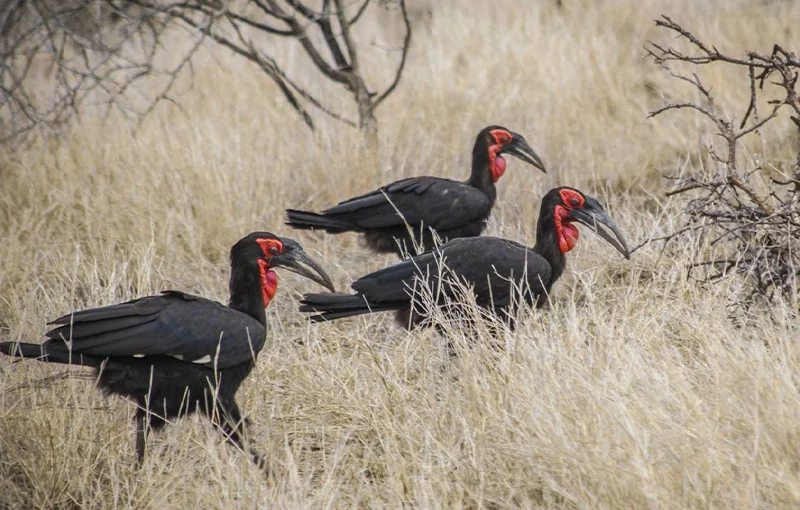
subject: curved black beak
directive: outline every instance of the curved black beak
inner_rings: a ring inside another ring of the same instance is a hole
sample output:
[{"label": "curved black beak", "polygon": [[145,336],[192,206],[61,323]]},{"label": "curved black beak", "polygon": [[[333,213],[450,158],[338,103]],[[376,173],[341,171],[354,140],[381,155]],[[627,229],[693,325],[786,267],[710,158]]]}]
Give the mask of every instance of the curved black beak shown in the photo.
[{"label": "curved black beak", "polygon": [[[608,215],[599,202],[587,195],[583,208],[575,208],[570,210],[570,217],[574,220],[589,227],[621,253],[626,259],[630,259],[630,250],[619,228]],[[606,227],[612,232],[609,232]]]},{"label": "curved black beak", "polygon": [[522,135],[512,132],[512,141],[503,147],[501,153],[512,155],[521,160],[539,169],[546,174],[546,169],[544,164],[540,157],[536,153],[529,145]]},{"label": "curved black beak", "polygon": [[280,238],[284,245],[284,249],[282,253],[273,255],[270,261],[271,267],[282,267],[286,269],[318,283],[335,293],[335,288],[329,276],[318,263],[305,253],[300,244],[292,239],[286,238]]}]

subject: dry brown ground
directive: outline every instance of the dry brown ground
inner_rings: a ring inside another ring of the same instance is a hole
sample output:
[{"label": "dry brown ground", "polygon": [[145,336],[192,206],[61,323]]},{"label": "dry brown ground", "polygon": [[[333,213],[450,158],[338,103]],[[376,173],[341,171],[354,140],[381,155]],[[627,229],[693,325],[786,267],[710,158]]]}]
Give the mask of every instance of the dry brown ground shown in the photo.
[{"label": "dry brown ground", "polygon": [[[797,508],[800,504],[800,342],[790,306],[738,328],[727,317],[726,303],[735,281],[703,290],[686,278],[687,249],[658,260],[658,246],[644,248],[629,262],[585,231],[549,311],[532,314],[498,351],[484,334],[450,361],[436,333],[401,331],[384,315],[310,326],[296,310],[296,297],[311,284],[287,275],[268,314],[269,338],[256,369],[240,393],[240,402],[252,421],[254,445],[271,459],[275,474],[270,482],[201,419],[188,419],[152,440],[144,468],[134,469],[132,404],[100,396],[80,369],[0,359],[0,508],[115,508],[390,507],[695,508]],[[558,12],[547,1],[415,2],[416,40],[400,89],[379,111],[381,148],[376,167],[357,151],[358,134],[324,118],[313,137],[258,71],[221,53],[199,60],[196,87],[181,98],[189,116],[163,106],[137,131],[123,120],[102,124],[87,118],[59,143],[37,143],[19,154],[0,154],[0,318],[4,338],[37,341],[49,319],[77,308],[108,304],[174,287],[226,300],[228,246],[253,229],[290,234],[282,224],[284,207],[319,207],[401,177],[428,173],[459,178],[467,173],[473,136],[487,123],[500,123],[524,134],[551,168],[546,176],[511,160],[488,231],[532,244],[540,196],[553,185],[570,184],[599,197],[635,243],[674,227],[676,204],[664,199],[665,184],[655,171],[697,170],[702,145],[714,137],[697,117],[682,113],[646,122],[647,110],[659,104],[658,88],[688,94],[642,57],[644,40],[661,37],[651,19],[667,13],[731,53],[753,48],[768,52],[775,41],[800,51],[800,2],[656,0],[570,3]],[[339,287],[393,259],[371,257],[353,236],[293,235],[326,264]],[[776,165],[790,159],[785,125],[764,131],[763,143],[745,155]],[[742,104],[744,76],[705,75],[723,105]]]}]

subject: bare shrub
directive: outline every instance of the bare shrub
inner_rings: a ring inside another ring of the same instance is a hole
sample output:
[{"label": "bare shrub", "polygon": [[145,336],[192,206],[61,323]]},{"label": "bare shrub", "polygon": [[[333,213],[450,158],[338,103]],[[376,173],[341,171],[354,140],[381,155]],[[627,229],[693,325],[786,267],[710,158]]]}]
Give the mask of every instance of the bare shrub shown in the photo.
[{"label": "bare shrub", "polygon": [[[786,135],[795,144],[796,160],[782,168],[773,168],[782,178],[777,178],[753,160],[744,163],[738,154],[745,138],[760,135],[760,128],[780,118],[787,109],[791,120],[800,131],[800,102],[796,89],[800,62],[795,54],[776,44],[770,53],[747,52],[743,58],[731,56],[704,42],[668,17],[664,16],[655,23],[679,38],[688,41],[692,53],[650,42],[646,49],[650,57],[676,79],[691,86],[696,96],[694,101],[668,102],[650,113],[650,118],[672,110],[691,110],[699,113],[713,124],[722,140],[724,152],[708,146],[709,169],[701,175],[666,176],[675,186],[667,196],[690,195],[683,208],[685,219],[680,229],[657,240],[666,242],[689,236],[696,242],[696,261],[689,265],[690,276],[706,284],[735,276],[742,278],[741,292],[730,303],[737,309],[746,309],[758,302],[769,304],[777,299],[787,299],[797,305],[798,277],[800,270],[800,137],[796,131]],[[741,82],[749,88],[749,102],[738,120],[716,102],[712,90],[703,83],[700,73],[712,65],[738,69],[750,79]],[[759,110],[759,102],[768,106],[766,113]]]}]

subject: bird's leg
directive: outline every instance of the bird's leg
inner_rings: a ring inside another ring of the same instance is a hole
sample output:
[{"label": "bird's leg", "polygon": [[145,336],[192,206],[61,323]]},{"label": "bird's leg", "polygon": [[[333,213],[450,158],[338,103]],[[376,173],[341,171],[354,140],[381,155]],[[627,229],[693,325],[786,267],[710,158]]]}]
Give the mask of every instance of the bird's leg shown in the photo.
[{"label": "bird's leg", "polygon": [[137,458],[137,467],[141,467],[144,460],[147,431],[147,425],[148,427],[146,412],[141,409],[137,409],[135,418],[136,424],[135,446]]},{"label": "bird's leg", "polygon": [[219,422],[213,422],[225,436],[227,440],[242,451],[249,452],[253,461],[259,468],[268,473],[268,468],[266,459],[253,449],[245,446],[244,436],[244,422],[237,404],[234,402],[228,405],[220,403],[218,416]]}]

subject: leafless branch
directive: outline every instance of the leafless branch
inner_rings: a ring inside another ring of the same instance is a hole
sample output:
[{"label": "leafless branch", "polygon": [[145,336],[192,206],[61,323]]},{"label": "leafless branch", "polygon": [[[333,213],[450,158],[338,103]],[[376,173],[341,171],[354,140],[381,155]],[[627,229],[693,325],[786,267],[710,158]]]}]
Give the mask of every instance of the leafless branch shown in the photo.
[{"label": "leafless branch", "polygon": [[351,25],[355,24],[366,10],[366,9],[370,3],[371,0],[364,0],[363,4],[361,6],[358,10],[354,17],[350,19],[349,24]]},{"label": "leafless branch", "polygon": [[[374,110],[397,87],[404,68],[410,44],[411,29],[403,0],[398,1],[405,29],[400,64],[383,94],[371,93],[362,74],[357,42],[350,30],[368,11],[370,0],[348,4],[339,0],[324,0],[313,9],[303,0],[12,0],[0,7],[0,143],[8,142],[41,127],[56,128],[79,115],[88,105],[104,104],[107,116],[113,109],[133,118],[143,118],[163,101],[179,104],[175,91],[185,74],[191,83],[192,58],[203,45],[220,46],[253,63],[276,84],[286,100],[310,128],[314,127],[311,111],[315,110],[346,124],[374,134],[378,128]],[[296,40],[318,72],[352,95],[357,122],[325,105],[322,99],[303,84],[304,76],[292,76],[263,43],[271,39]],[[178,32],[192,39],[188,46],[164,42]],[[378,8],[391,8],[392,1],[385,1]],[[174,60],[176,46],[184,53]]]},{"label": "leafless branch", "polygon": [[[800,267],[800,136],[798,136],[797,157],[790,179],[781,182],[762,176],[759,167],[742,170],[737,165],[737,148],[743,138],[759,132],[760,128],[779,117],[784,110],[790,110],[792,119],[800,119],[800,103],[796,89],[800,63],[794,54],[777,45],[767,54],[748,51],[745,58],[731,56],[706,43],[665,15],[655,24],[689,43],[692,53],[654,43],[646,45],[647,54],[673,77],[692,86],[702,99],[697,102],[669,102],[652,111],[648,117],[655,117],[668,111],[686,109],[698,111],[713,124],[727,147],[726,156],[717,156],[711,147],[709,152],[719,167],[706,176],[669,177],[676,185],[666,196],[688,197],[683,207],[685,223],[673,233],[650,240],[668,243],[675,239],[688,237],[696,242],[698,256],[702,258],[705,245],[717,256],[689,264],[690,277],[695,270],[705,271],[698,281],[712,283],[737,274],[747,282],[746,291],[731,302],[734,307],[749,307],[758,299],[769,301],[780,298],[797,299]],[[716,106],[711,91],[703,85],[698,73],[703,66],[720,65],[746,70],[749,80],[749,101],[737,127],[730,119],[734,118]],[[764,118],[759,118],[758,101],[765,94],[772,109]],[[688,65],[697,70],[689,76],[681,73],[679,69]],[[800,121],[794,122],[800,131]]]},{"label": "leafless branch", "polygon": [[405,0],[399,0],[399,4],[402,14],[405,30],[405,35],[403,43],[401,59],[396,72],[394,79],[388,88],[381,94],[377,98],[374,103],[373,109],[379,105],[394,91],[400,80],[405,67],[407,57],[410,47],[412,30],[405,2]]}]

